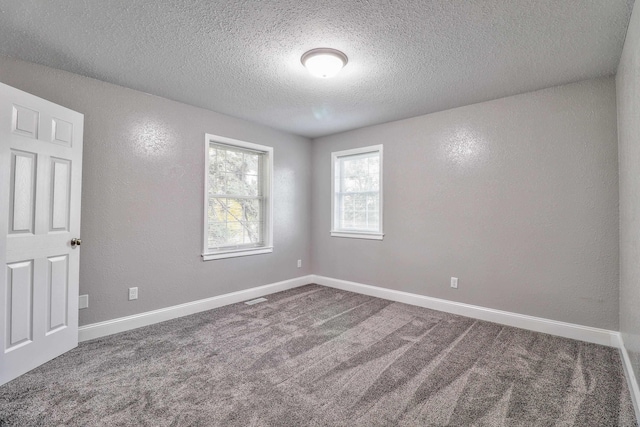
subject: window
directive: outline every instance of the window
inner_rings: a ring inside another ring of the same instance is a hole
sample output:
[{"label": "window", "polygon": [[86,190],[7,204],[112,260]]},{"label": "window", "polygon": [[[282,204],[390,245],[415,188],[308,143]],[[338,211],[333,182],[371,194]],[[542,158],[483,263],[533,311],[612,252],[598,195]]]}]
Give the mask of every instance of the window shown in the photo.
[{"label": "window", "polygon": [[272,252],[272,192],[273,148],[223,137],[207,134],[205,142],[206,151],[205,172],[205,214],[203,259],[208,260],[266,253]]},{"label": "window", "polygon": [[383,202],[382,181],[383,145],[374,146],[332,153],[332,223],[331,236],[383,240]]}]

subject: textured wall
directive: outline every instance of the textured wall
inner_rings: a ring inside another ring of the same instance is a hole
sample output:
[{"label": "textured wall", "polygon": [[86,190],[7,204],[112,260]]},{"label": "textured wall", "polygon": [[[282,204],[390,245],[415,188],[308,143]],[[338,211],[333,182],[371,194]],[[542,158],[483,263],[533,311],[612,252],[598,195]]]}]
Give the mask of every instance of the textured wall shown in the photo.
[{"label": "textured wall", "polygon": [[626,41],[617,74],[616,83],[618,102],[618,125],[620,197],[620,330],[634,368],[636,378],[640,378],[640,116],[640,9],[635,7],[628,30]]},{"label": "textured wall", "polygon": [[[310,222],[310,179],[311,145],[308,140],[244,121],[129,89],[22,61],[0,58],[0,81],[85,114],[82,207],[82,245],[80,279],[80,294],[89,294],[89,308],[80,312],[80,325],[147,311],[309,274]],[[204,143],[205,132],[258,143],[274,147],[275,172],[274,195],[274,252],[270,254],[203,262],[200,256],[202,250]],[[127,287],[139,286],[139,300],[127,302]],[[303,269],[297,269],[296,260],[303,259]]]},{"label": "textured wall", "polygon": [[[312,272],[431,296],[614,330],[618,327],[618,266],[617,173],[615,94],[613,79],[599,79],[498,100],[318,139],[314,143],[258,125],[98,81],[20,61],[0,58],[0,81],[85,113],[85,137],[81,274],[81,293],[90,293],[90,309],[80,311],[82,325],[282,280]],[[202,209],[202,138],[205,131],[274,146],[276,169],[275,250],[273,254],[206,262],[200,261]],[[385,144],[385,241],[379,242],[329,237],[329,160],[331,151],[381,143]],[[126,288],[140,286],[140,300],[128,303]],[[448,287],[450,275],[461,278],[458,291]],[[296,259],[303,258],[303,269],[296,269]],[[313,188],[309,171],[313,154]],[[310,212],[309,188],[314,193]],[[313,250],[313,267],[308,261]]]},{"label": "textured wall", "polygon": [[[618,330],[618,192],[615,83],[612,77],[553,88],[317,139],[313,143],[313,270],[316,274],[535,316],[614,330]],[[384,144],[384,241],[375,241],[330,237],[330,152],[375,144]],[[449,288],[449,276],[460,277],[458,290]]]}]

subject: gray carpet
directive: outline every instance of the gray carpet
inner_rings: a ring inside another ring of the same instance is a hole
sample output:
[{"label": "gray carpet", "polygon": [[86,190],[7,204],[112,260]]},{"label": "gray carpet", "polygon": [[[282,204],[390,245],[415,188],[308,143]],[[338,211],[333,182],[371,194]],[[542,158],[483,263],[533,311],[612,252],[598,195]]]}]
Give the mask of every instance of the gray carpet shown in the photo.
[{"label": "gray carpet", "polygon": [[494,324],[315,285],[310,285],[268,296],[269,301],[252,306],[237,304],[80,344],[78,348],[9,383],[0,388],[0,425],[31,426],[79,425],[84,426],[192,426],[635,426],[636,422],[618,353],[615,349]]}]

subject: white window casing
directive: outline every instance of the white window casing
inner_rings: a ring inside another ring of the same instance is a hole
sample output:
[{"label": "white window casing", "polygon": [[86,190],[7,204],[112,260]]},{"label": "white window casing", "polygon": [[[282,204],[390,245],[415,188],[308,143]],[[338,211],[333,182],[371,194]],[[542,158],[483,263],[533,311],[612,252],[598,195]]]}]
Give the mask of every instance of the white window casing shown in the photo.
[{"label": "white window casing", "polygon": [[331,186],[331,227],[330,236],[337,237],[382,240],[384,235],[383,230],[383,145],[365,147],[335,152],[332,153]]},{"label": "white window casing", "polygon": [[203,261],[260,254],[273,252],[273,148],[257,144],[210,134],[205,134],[205,163],[203,257]]}]

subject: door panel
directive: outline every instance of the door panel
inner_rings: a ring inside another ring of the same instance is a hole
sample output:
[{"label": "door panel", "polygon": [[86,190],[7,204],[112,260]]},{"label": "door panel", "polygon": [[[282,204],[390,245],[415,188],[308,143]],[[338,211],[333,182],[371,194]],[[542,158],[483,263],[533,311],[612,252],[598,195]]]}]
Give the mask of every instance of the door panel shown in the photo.
[{"label": "door panel", "polygon": [[73,124],[57,118],[53,118],[52,123],[52,142],[66,146],[71,148],[71,144],[73,132]]},{"label": "door panel", "polygon": [[59,329],[65,327],[68,323],[68,312],[67,308],[68,290],[68,259],[67,255],[48,257],[49,270],[48,275],[49,282],[47,312],[48,310],[48,322],[47,335]]},{"label": "door panel", "polygon": [[7,345],[6,349],[11,350],[15,347],[32,341],[32,315],[33,309],[32,305],[33,285],[33,260],[9,264],[8,267],[8,281],[7,318],[9,321],[7,326],[8,334]]},{"label": "door panel", "polygon": [[34,229],[35,207],[36,160],[36,154],[17,151],[11,151],[11,197],[10,204],[11,226],[10,233],[33,233]]},{"label": "door panel", "polygon": [[35,139],[38,139],[39,113],[36,111],[17,105],[13,105],[12,128],[13,133]]},{"label": "door panel", "polygon": [[77,346],[78,313],[79,247],[70,247],[71,238],[80,238],[80,210],[83,118],[81,114],[0,83],[0,270],[0,307],[5,308],[0,315],[0,385]]},{"label": "door panel", "polygon": [[51,206],[50,213],[51,217],[50,224],[50,231],[64,231],[68,229],[69,217],[69,209],[70,177],[71,162],[68,160],[53,158],[51,160],[51,176],[52,186],[50,195],[51,199]]}]

